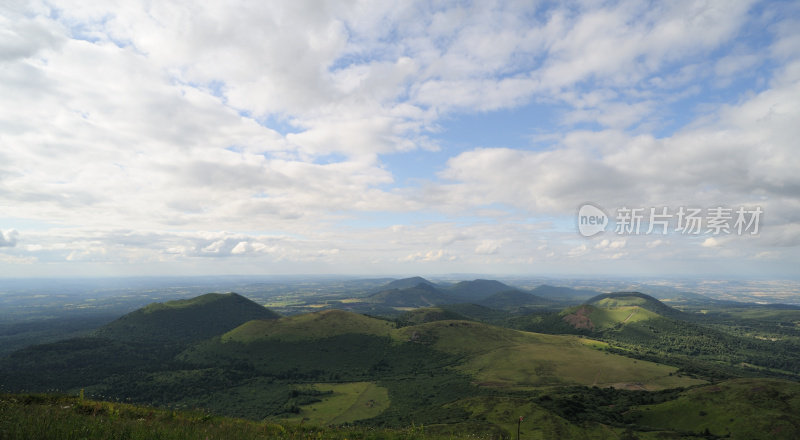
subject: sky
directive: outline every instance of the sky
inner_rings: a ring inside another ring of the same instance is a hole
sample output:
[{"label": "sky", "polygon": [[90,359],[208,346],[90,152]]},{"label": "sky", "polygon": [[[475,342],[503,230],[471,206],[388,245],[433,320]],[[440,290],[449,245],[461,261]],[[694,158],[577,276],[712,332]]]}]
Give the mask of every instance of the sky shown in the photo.
[{"label": "sky", "polygon": [[[103,2],[10,0],[0,2],[0,277],[262,274],[495,274],[797,278],[800,259],[800,3],[794,1],[455,1],[163,1],[109,0]],[[590,211],[607,226],[594,235],[583,234]],[[700,223],[693,229],[683,227],[690,211]]]}]

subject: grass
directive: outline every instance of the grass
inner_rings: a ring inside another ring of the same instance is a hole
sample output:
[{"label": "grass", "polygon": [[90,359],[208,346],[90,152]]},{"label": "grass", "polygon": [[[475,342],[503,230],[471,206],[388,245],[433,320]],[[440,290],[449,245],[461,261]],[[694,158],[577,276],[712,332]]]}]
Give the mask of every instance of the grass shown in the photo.
[{"label": "grass", "polygon": [[145,313],[150,313],[161,310],[178,309],[183,309],[201,305],[210,304],[226,297],[233,297],[233,293],[222,294],[216,293],[210,293],[188,299],[174,300],[161,303],[156,302],[148,305],[140,309]]},{"label": "grass", "polygon": [[299,341],[331,337],[346,334],[366,334],[378,336],[389,336],[394,328],[394,323],[350,312],[338,310],[327,310],[323,311],[293,316],[273,321],[256,320],[248,322],[222,335],[222,341],[250,342],[260,340]]},{"label": "grass", "polygon": [[326,384],[321,383],[311,385],[312,390],[328,394],[321,394],[321,401],[308,405],[302,406],[299,415],[285,418],[286,422],[305,423],[311,425],[321,426],[342,424],[370,418],[377,416],[389,407],[390,402],[388,390],[371,382],[356,382],[352,383]]},{"label": "grass", "polygon": [[755,439],[786,440],[800,438],[800,383],[768,379],[738,379],[717,384],[697,388],[684,392],[678,399],[654,405],[640,406],[629,414],[640,426],[687,432],[703,433],[707,430],[711,435],[726,436],[731,439]]},{"label": "grass", "polygon": [[124,404],[80,399],[76,397],[60,395],[20,395],[0,394],[0,437],[4,440],[26,440],[31,439],[50,440],[96,440],[117,439],[140,440],[225,440],[229,439],[246,440],[297,440],[301,439],[362,440],[416,440],[477,439],[488,438],[466,432],[438,435],[417,426],[410,426],[404,429],[381,429],[366,427],[349,427],[323,428],[297,424],[262,422],[215,416],[199,411],[174,411]]},{"label": "grass", "polygon": [[657,318],[660,315],[638,306],[621,306],[616,308],[602,309],[595,308],[589,316],[592,321],[595,325],[597,329],[602,329],[611,328],[619,324],[625,324],[644,321]]},{"label": "grass", "polygon": [[470,412],[473,418],[487,421],[494,424],[502,429],[506,436],[516,439],[519,416],[523,418],[520,428],[520,436],[525,439],[536,440],[563,439],[619,439],[620,430],[595,423],[591,424],[585,423],[581,426],[576,425],[523,398],[505,397],[476,397],[462,400],[453,404]]},{"label": "grass", "polygon": [[631,306],[638,306],[645,305],[648,301],[644,298],[633,296],[625,296],[623,297],[615,297],[605,298],[594,302],[593,305],[603,308],[609,308]]},{"label": "grass", "polygon": [[633,359],[603,351],[603,343],[592,341],[574,336],[537,334],[489,326],[478,323],[463,321],[442,321],[402,329],[403,334],[431,340],[435,349],[463,356],[464,361],[455,369],[473,376],[478,384],[495,387],[529,388],[562,385],[581,385],[651,390],[690,386],[705,383],[704,381],[676,375],[677,368],[651,362]]},{"label": "grass", "polygon": [[[560,314],[567,315],[576,313],[583,314],[591,321],[593,331],[600,331],[614,328],[618,326],[655,319],[661,316],[638,305],[617,305],[623,303],[619,300],[615,299],[604,299],[599,303],[618,304],[613,306],[605,306],[601,307],[592,305],[585,305],[568,308]],[[629,301],[639,301],[645,303],[644,299],[634,297]]]}]

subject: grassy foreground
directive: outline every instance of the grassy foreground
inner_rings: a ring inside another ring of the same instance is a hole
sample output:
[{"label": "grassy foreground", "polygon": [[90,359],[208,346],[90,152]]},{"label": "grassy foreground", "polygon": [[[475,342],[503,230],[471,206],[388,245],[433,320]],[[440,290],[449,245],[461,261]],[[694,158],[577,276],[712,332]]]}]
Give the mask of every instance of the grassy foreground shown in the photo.
[{"label": "grassy foreground", "polygon": [[0,394],[0,439],[6,440],[29,439],[90,440],[99,439],[161,440],[222,439],[252,440],[261,439],[364,439],[410,440],[425,439],[482,439],[482,435],[450,433],[437,434],[422,426],[412,426],[405,429],[391,430],[366,427],[317,427],[298,424],[280,424],[214,416],[200,411],[175,411],[117,403],[79,399],[73,396],[33,394]]}]

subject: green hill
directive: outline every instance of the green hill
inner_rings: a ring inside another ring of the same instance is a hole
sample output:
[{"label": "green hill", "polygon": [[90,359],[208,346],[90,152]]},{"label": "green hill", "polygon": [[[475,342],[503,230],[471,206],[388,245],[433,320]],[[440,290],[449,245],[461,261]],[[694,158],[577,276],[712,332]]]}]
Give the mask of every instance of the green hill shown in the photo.
[{"label": "green hill", "polygon": [[296,341],[326,338],[348,334],[360,334],[384,337],[389,337],[395,325],[391,322],[351,312],[335,309],[272,320],[256,320],[248,322],[226,333],[221,336],[222,342],[251,342],[259,340]]},{"label": "green hill", "polygon": [[109,339],[140,342],[153,341],[188,342],[203,340],[215,336],[232,329],[248,321],[258,319],[262,320],[277,319],[279,315],[248,299],[235,293],[220,294],[210,293],[193,298],[152,304],[121,317],[96,331],[95,336]]},{"label": "green hill", "polygon": [[439,289],[429,284],[421,283],[413,287],[409,288],[385,290],[378,292],[367,297],[366,301],[373,305],[380,305],[399,309],[436,306],[436,305],[454,302],[453,298]]},{"label": "green hill", "polygon": [[454,311],[439,307],[428,307],[426,308],[418,308],[405,313],[398,317],[397,321],[409,325],[413,325],[436,321],[449,320],[469,320],[469,318]]},{"label": "green hill", "polygon": [[639,361],[604,351],[605,343],[566,335],[548,335],[525,332],[468,321],[439,321],[400,329],[401,338],[428,344],[436,350],[458,356],[461,360],[457,369],[473,377],[477,383],[492,387],[526,388],[568,384],[641,389],[660,389],[701,383],[693,379],[674,376],[676,368],[645,361]]},{"label": "green hill", "polygon": [[722,379],[745,375],[752,375],[756,372],[777,377],[800,377],[800,364],[797,360],[798,344],[795,338],[769,339],[754,337],[742,332],[727,332],[713,320],[703,319],[703,315],[694,315],[676,310],[647,295],[636,292],[620,292],[596,296],[583,305],[566,309],[557,315],[538,317],[538,322],[526,316],[520,328],[551,333],[577,333],[599,338],[637,357],[659,361],[681,366],[682,370],[708,378]]},{"label": "green hill", "polygon": [[322,394],[317,402],[301,406],[297,413],[290,413],[284,418],[255,421],[224,417],[197,410],[175,410],[80,398],[76,396],[28,394],[0,394],[0,437],[6,440],[79,438],[89,440],[103,440],[112,438],[181,440],[190,439],[273,439],[284,440],[304,438],[414,440],[516,438],[517,419],[522,416],[521,438],[528,439],[673,439],[792,440],[800,438],[800,383],[766,379],[738,379],[689,389],[660,392],[642,392],[582,387],[550,388],[539,392],[509,395],[490,394],[469,396],[446,403],[438,410],[463,415],[461,419],[438,424],[405,423],[391,429],[362,423],[334,427],[339,413],[346,420],[359,420],[360,412],[375,411],[378,402],[387,398],[381,387],[359,382],[335,385],[312,384]]},{"label": "green hill", "polygon": [[385,290],[404,289],[416,287],[421,284],[436,287],[435,284],[419,276],[404,278],[402,279],[394,280],[382,286],[380,290]]},{"label": "green hill", "polygon": [[585,302],[587,304],[606,309],[610,309],[624,307],[630,307],[634,306],[643,308],[661,316],[670,317],[678,319],[684,318],[686,314],[678,310],[668,306],[652,296],[637,292],[616,292],[612,293],[601,294],[591,298]]},{"label": "green hill", "polygon": [[626,326],[651,320],[667,317],[680,316],[684,314],[662,303],[658,300],[648,295],[636,292],[618,292],[598,295],[588,300],[585,304],[568,308],[559,313],[562,321],[575,329],[593,332],[602,332],[608,330],[619,330]]},{"label": "green hill", "polygon": [[462,281],[448,288],[447,293],[455,299],[453,302],[474,302],[482,300],[496,293],[505,291],[514,290],[514,288],[498,281],[494,280],[477,279],[470,281]]},{"label": "green hill", "polygon": [[618,329],[626,325],[658,318],[661,316],[639,305],[629,305],[609,307],[603,307],[591,305],[583,305],[569,308],[562,311],[560,315],[565,322],[577,329],[584,329],[592,331],[601,331],[614,328]]},{"label": "green hill", "polygon": [[490,308],[502,310],[511,310],[518,309],[522,307],[530,307],[549,306],[553,304],[553,301],[528,293],[518,290],[508,290],[495,293],[479,301],[478,304]]},{"label": "green hill", "polygon": [[[793,430],[800,388],[780,383],[721,382],[721,392],[707,385],[702,367],[728,371],[738,365],[784,362],[783,370],[797,368],[792,342],[768,341],[726,334],[720,330],[656,314],[660,305],[645,294],[607,294],[588,303],[559,312],[515,317],[540,320],[586,335],[532,333],[458,318],[473,315],[509,314],[470,303],[415,309],[394,322],[345,311],[328,310],[276,319],[254,319],[227,327],[249,313],[274,318],[274,314],[237,295],[206,295],[190,300],[151,305],[98,331],[99,336],[30,347],[0,361],[0,385],[13,391],[59,389],[74,393],[83,388],[91,395],[174,408],[202,408],[217,414],[283,423],[288,420],[307,425],[349,423],[400,428],[425,425],[425,438],[435,438],[434,429],[491,433],[489,438],[508,437],[519,414],[528,421],[526,438],[623,438],[627,429],[640,438],[676,438],[708,432],[721,436],[731,433],[755,433],[749,426],[765,427],[768,422],[779,428],[774,437]],[[179,333],[183,327],[206,324],[200,332],[219,332],[200,340]],[[750,425],[725,423],[723,413],[744,420],[763,417]],[[697,413],[681,421],[679,411],[682,405]],[[155,335],[172,330],[178,334],[173,340],[158,339]],[[154,322],[152,316],[170,317],[178,323]],[[749,374],[780,372],[751,367]],[[439,291],[426,285],[404,290]]]},{"label": "green hill", "polygon": [[13,353],[0,361],[0,382],[8,388],[40,391],[52,389],[66,390],[100,384],[110,377],[161,370],[173,357],[192,343],[218,335],[253,319],[276,319],[278,315],[259,305],[235,293],[223,294],[207,294],[191,299],[152,304],[128,314],[100,328],[91,336],[67,339],[53,343],[30,346]]},{"label": "green hill", "polygon": [[676,368],[632,359],[603,351],[604,344],[572,336],[534,334],[475,322],[459,320],[431,320],[431,315],[442,318],[449,313],[440,309],[424,309],[408,316],[429,322],[395,329],[391,322],[343,311],[331,310],[270,321],[251,321],[213,340],[192,348],[181,355],[180,359],[206,368],[221,365],[248,364],[266,374],[280,374],[281,369],[294,367],[320,378],[333,376],[353,380],[367,380],[400,374],[424,359],[423,365],[441,362],[472,378],[475,383],[502,387],[525,388],[566,384],[627,387],[654,389],[699,383],[692,379],[675,376]]},{"label": "green hill", "polygon": [[507,312],[472,303],[459,303],[455,304],[448,304],[441,306],[442,309],[453,312],[466,317],[470,320],[475,320],[492,324],[498,325],[504,322],[509,316]]},{"label": "green hill", "polygon": [[0,394],[0,436],[3,440],[64,439],[102,440],[115,439],[146,440],[156,439],[167,440],[203,440],[216,439],[261,440],[327,439],[336,440],[363,439],[408,440],[487,439],[492,438],[472,429],[454,428],[439,430],[410,425],[394,429],[369,426],[327,426],[331,423],[299,423],[295,421],[257,421],[213,415],[201,410],[175,410],[97,400],[84,399],[74,396],[34,394]]},{"label": "green hill", "polygon": [[725,438],[747,440],[791,440],[800,438],[800,383],[780,380],[760,379],[738,379],[692,389],[684,392],[677,399],[657,404],[639,406],[629,414],[630,420],[640,426],[652,429],[670,430],[695,434],[713,438]]}]

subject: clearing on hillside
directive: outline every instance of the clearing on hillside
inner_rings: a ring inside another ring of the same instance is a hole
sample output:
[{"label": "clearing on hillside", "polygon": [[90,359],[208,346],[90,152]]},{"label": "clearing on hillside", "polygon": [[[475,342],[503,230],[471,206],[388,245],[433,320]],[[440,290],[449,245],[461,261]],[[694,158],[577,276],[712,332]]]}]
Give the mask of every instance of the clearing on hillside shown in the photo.
[{"label": "clearing on hillside", "polygon": [[320,396],[322,401],[302,406],[299,414],[280,418],[287,422],[302,423],[321,426],[341,424],[374,417],[380,414],[389,407],[390,401],[387,389],[370,382],[356,382],[352,383],[319,383],[311,385],[312,390],[330,394],[324,394]]}]

